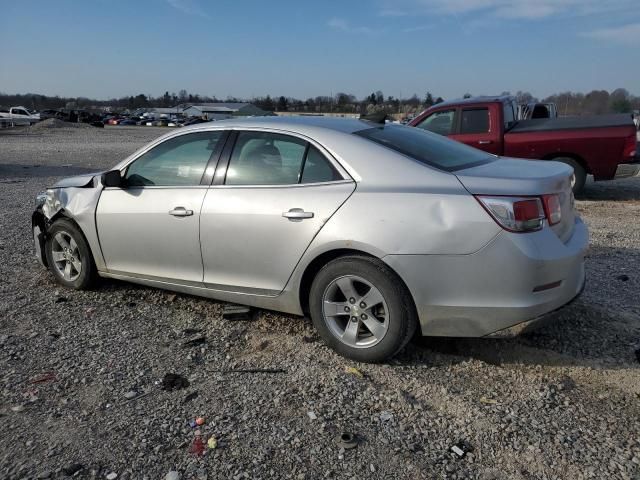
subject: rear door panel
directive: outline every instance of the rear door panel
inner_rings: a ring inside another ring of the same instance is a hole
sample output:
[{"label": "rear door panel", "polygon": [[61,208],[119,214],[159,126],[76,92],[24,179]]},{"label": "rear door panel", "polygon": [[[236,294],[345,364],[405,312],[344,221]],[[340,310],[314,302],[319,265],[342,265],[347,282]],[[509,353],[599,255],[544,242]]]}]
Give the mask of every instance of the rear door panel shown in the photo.
[{"label": "rear door panel", "polygon": [[[282,291],[299,260],[313,239],[326,222],[354,191],[355,184],[352,180],[332,183],[308,185],[267,186],[213,186],[208,191],[202,207],[200,237],[204,267],[204,284],[211,288],[269,295],[274,295]],[[292,209],[301,209],[305,212],[313,213],[313,217],[297,220],[283,217],[283,213]]]}]

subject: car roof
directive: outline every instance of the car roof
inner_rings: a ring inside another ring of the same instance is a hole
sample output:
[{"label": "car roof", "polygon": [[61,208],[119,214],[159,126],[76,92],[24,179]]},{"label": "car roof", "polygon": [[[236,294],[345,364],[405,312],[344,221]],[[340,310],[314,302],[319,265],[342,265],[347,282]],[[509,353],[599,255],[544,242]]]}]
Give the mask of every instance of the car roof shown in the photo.
[{"label": "car roof", "polygon": [[213,129],[228,128],[232,129],[251,128],[261,128],[287,130],[304,134],[312,134],[320,129],[333,131],[343,133],[351,133],[381,125],[364,120],[349,118],[314,116],[308,116],[282,116],[246,117],[213,121],[205,124],[200,124],[184,127],[186,129],[202,130],[204,128],[209,127]]},{"label": "car roof", "polygon": [[414,129],[411,127],[389,123],[384,124],[353,118],[342,118],[308,115],[310,116],[278,116],[234,118],[191,125],[169,132],[135,152],[113,168],[121,169],[144,151],[170,138],[189,133],[226,130],[264,130],[304,136],[320,146],[337,161],[342,168],[355,180],[361,182],[366,174],[368,184],[407,185],[412,184],[419,188],[431,181],[447,182],[451,173],[437,170],[377,143],[352,133],[375,128]]}]

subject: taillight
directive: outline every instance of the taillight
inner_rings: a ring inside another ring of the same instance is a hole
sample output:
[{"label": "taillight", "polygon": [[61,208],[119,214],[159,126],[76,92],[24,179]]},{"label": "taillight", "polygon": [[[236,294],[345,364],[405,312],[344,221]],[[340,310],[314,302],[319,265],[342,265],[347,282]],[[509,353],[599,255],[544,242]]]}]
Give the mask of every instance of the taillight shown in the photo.
[{"label": "taillight", "polygon": [[549,225],[554,225],[560,222],[562,217],[560,198],[556,193],[551,195],[543,195],[542,198],[544,206],[546,217],[548,221]]},{"label": "taillight", "polygon": [[545,213],[541,199],[537,197],[527,197],[475,196],[498,224],[507,230],[515,232],[528,232],[542,229],[545,218]]},{"label": "taillight", "polygon": [[623,153],[623,157],[629,161],[633,160],[637,153],[637,141],[635,133],[628,137],[627,136]]}]

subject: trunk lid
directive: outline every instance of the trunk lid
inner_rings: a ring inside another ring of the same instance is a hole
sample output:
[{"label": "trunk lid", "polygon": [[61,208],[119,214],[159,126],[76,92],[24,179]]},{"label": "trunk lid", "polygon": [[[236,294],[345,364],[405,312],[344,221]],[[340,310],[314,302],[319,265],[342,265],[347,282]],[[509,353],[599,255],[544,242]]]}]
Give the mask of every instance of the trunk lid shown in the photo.
[{"label": "trunk lid", "polygon": [[571,167],[563,163],[551,161],[527,160],[500,157],[495,161],[481,165],[459,170],[454,172],[461,183],[469,192],[475,195],[514,196],[541,196],[547,194],[558,194],[561,207],[562,217],[560,222],[550,227],[564,243],[572,236],[575,219],[574,199],[571,186],[573,171]]}]

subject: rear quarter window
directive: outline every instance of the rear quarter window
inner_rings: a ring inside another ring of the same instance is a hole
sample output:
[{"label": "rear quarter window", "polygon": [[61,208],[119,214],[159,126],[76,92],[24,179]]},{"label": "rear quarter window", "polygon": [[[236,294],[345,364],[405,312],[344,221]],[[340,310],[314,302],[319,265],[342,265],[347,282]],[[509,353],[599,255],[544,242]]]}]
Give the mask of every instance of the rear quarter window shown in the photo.
[{"label": "rear quarter window", "polygon": [[398,125],[386,125],[354,132],[354,134],[386,147],[420,162],[447,171],[452,171],[471,167],[492,161],[493,157],[486,153],[442,136],[417,128]]}]

